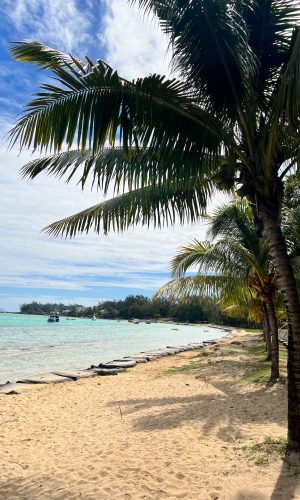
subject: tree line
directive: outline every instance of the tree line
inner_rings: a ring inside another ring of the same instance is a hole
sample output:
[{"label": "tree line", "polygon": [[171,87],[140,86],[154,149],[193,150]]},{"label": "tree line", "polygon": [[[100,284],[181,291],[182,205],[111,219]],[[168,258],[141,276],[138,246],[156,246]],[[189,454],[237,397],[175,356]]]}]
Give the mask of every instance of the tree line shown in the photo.
[{"label": "tree line", "polygon": [[245,327],[255,327],[260,326],[260,322],[248,320],[241,314],[235,317],[231,317],[224,313],[215,299],[208,297],[191,296],[183,300],[175,299],[159,298],[151,299],[143,295],[129,295],[123,300],[109,300],[101,302],[94,306],[85,307],[79,304],[45,303],[45,304],[37,302],[25,303],[20,306],[20,310],[21,314],[48,315],[53,311],[59,311],[60,314],[69,317],[77,317],[90,318],[94,316],[100,319],[150,319],[154,320],[165,319],[173,319],[177,321],[193,323],[204,322]]}]

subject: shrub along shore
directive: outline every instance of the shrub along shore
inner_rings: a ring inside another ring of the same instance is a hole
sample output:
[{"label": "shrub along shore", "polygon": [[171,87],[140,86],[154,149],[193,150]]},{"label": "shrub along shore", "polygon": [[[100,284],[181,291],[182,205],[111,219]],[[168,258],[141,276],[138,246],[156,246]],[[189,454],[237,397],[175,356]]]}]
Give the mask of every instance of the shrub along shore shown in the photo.
[{"label": "shrub along shore", "polygon": [[25,303],[20,306],[20,310],[21,314],[33,314],[37,315],[44,314],[48,315],[53,311],[57,311],[62,315],[72,317],[84,317],[88,318],[95,317],[103,319],[130,319],[134,318],[141,319],[164,320],[166,319],[194,323],[203,322],[216,323],[229,326],[248,327],[254,327],[255,323],[246,320],[242,318],[232,318],[222,312],[218,304],[217,300],[211,297],[196,296],[183,299],[185,300],[160,298],[154,299],[141,295],[129,295],[123,300],[111,300],[100,302],[96,306],[87,307],[77,304],[47,303],[43,304],[35,301],[30,303]]}]

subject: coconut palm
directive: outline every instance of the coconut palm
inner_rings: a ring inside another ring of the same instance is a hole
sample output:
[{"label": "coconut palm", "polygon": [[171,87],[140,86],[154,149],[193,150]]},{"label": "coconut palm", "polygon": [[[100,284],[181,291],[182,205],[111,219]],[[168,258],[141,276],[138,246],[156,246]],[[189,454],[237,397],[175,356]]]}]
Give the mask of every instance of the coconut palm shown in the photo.
[{"label": "coconut palm", "polygon": [[267,354],[266,360],[271,360],[271,334],[266,305],[256,291],[248,287],[246,282],[244,282],[245,276],[242,277],[231,274],[227,276],[223,274],[214,275],[208,274],[193,275],[191,276],[184,274],[184,276],[171,280],[156,291],[153,298],[166,298],[170,297],[179,300],[183,300],[191,295],[198,295],[202,296],[206,294],[211,295],[217,298],[220,309],[228,316],[242,320],[263,324],[263,333]]},{"label": "coconut palm", "polygon": [[[102,188],[111,183],[117,193],[141,189],[139,200],[133,193],[131,206],[140,205],[132,213],[122,210],[116,208],[118,201],[113,204],[112,216],[108,215],[111,206],[97,206],[51,226],[50,232],[73,236],[77,233],[94,229],[99,232],[102,228],[102,219],[107,223],[105,229],[123,229],[141,219],[145,223],[151,222],[152,210],[156,210],[155,224],[174,221],[174,213],[179,213],[182,220],[196,219],[203,208],[203,197],[217,181],[219,186],[235,188],[251,202],[257,223],[266,236],[286,304],[289,324],[288,400],[288,441],[291,448],[300,449],[300,305],[296,284],[280,224],[284,176],[298,161],[300,95],[298,91],[300,75],[300,49],[299,10],[294,0],[131,0],[143,10],[154,14],[169,37],[177,80],[154,75],[132,81],[123,80],[109,65],[101,61],[81,60],[48,48],[38,42],[23,42],[12,45],[12,56],[19,60],[32,62],[53,73],[56,81],[42,85],[42,90],[28,105],[23,116],[11,132],[12,145],[17,141],[21,147],[51,154],[47,158],[33,163],[23,170],[31,178],[43,171],[68,178],[81,168],[82,185],[91,171]],[[204,187],[199,190],[190,187],[193,178]],[[164,201],[161,205],[158,191],[163,184]],[[174,185],[178,193],[175,203],[172,191]],[[140,208],[145,202],[145,211]]]},{"label": "coconut palm", "polygon": [[[275,309],[276,287],[276,279],[265,238],[258,237],[251,209],[248,204],[236,198],[231,204],[220,206],[209,220],[209,229],[208,234],[213,242],[201,242],[195,239],[192,243],[182,248],[172,261],[171,266],[174,279],[159,290],[158,295],[164,294],[179,295],[194,294],[197,290],[201,293],[206,292],[217,294],[225,307],[239,306],[247,305],[249,310],[253,311],[258,302],[267,333],[270,332],[271,338],[271,380],[279,379],[278,329]],[[185,278],[186,272],[196,266],[198,275]]]}]

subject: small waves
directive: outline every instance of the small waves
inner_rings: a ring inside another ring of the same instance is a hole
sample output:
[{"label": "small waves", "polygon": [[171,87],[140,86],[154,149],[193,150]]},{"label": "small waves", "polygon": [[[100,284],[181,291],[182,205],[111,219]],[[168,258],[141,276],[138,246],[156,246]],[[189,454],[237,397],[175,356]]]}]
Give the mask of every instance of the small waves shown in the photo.
[{"label": "small waves", "polygon": [[216,339],[224,336],[224,331],[210,328],[206,325],[193,326],[156,323],[152,324],[133,324],[123,321],[99,320],[94,322],[82,319],[75,321],[63,321],[50,328],[43,317],[35,317],[23,315],[17,315],[15,323],[13,326],[13,315],[9,315],[10,326],[8,330],[4,315],[0,315],[0,383],[9,379],[14,380],[21,377],[50,372],[56,369],[75,369],[86,368],[92,364],[107,361],[142,351],[161,348],[170,345],[184,345],[195,342]]},{"label": "small waves", "polygon": [[22,347],[7,347],[1,348],[0,355],[0,359],[3,358],[7,359],[9,357],[21,356],[28,353],[36,353],[43,352],[49,349],[51,349],[56,347],[58,347],[54,345],[50,345],[48,346],[44,346]]}]

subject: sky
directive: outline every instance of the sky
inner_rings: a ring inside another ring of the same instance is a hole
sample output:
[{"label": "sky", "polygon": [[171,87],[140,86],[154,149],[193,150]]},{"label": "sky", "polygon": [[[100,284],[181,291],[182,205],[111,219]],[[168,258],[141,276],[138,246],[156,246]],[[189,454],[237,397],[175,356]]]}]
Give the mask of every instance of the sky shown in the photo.
[{"label": "sky", "polygon": [[8,149],[7,132],[16,123],[17,117],[45,77],[36,67],[10,60],[8,49],[10,42],[28,39],[36,39],[54,48],[71,53],[81,58],[88,54],[92,59],[103,59],[116,69],[121,76],[131,79],[153,73],[170,74],[169,63],[168,43],[154,19],[146,18],[125,0],[0,0],[0,211],[1,215],[0,260],[0,308],[9,311],[18,311],[20,304],[32,301],[74,303],[93,305],[103,300],[124,298],[130,294],[143,294],[150,297],[158,287],[170,279],[169,264],[179,247],[191,241],[194,237],[205,239],[206,226],[203,222],[183,227],[179,225],[159,230],[139,226],[122,234],[111,233],[107,236],[92,234],[79,236],[72,240],[61,238],[53,240],[41,233],[41,229],[48,224],[77,212],[102,200],[102,194],[88,190],[83,191],[74,182],[67,185],[61,180],[41,175],[33,181],[23,180],[20,176],[20,167],[33,158],[28,150],[20,154],[16,146],[12,151]]}]

